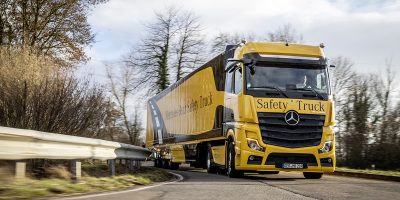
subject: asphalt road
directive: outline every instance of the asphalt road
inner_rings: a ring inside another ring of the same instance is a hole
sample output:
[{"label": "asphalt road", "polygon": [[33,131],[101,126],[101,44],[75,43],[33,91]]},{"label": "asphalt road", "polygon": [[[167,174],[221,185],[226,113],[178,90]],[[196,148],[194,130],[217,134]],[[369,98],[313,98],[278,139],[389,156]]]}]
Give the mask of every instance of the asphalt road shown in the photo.
[{"label": "asphalt road", "polygon": [[301,173],[281,173],[277,175],[268,175],[248,174],[243,178],[238,179],[216,174],[207,174],[206,170],[202,170],[186,167],[182,167],[177,171],[170,171],[182,175],[184,179],[181,181],[148,188],[137,189],[130,191],[108,193],[92,196],[81,197],[80,199],[101,200],[109,200],[113,199],[122,200],[132,200],[136,199],[141,200],[193,200],[204,199],[208,200],[215,199],[222,200],[226,199],[233,200],[239,200],[274,199],[352,199],[386,199],[393,200],[400,199],[400,182],[383,181],[355,178],[325,175],[319,180],[308,180],[304,179]]}]

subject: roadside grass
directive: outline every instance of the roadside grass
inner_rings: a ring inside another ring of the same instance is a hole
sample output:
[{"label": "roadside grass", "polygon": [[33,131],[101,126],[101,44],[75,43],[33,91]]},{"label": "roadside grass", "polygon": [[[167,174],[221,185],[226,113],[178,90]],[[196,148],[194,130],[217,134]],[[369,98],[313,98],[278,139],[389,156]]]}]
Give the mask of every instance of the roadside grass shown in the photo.
[{"label": "roadside grass", "polygon": [[367,170],[357,169],[353,169],[342,167],[337,167],[336,170],[338,172],[347,172],[358,173],[367,174],[378,175],[389,176],[400,177],[400,171],[393,171],[375,170],[371,170],[365,169]]},{"label": "roadside grass", "polygon": [[56,178],[40,179],[24,178],[26,179],[7,181],[0,181],[0,200],[19,199],[41,199],[47,197],[56,197],[74,195],[97,192],[122,189],[140,185],[147,185],[156,182],[160,182],[170,180],[173,176],[164,170],[156,168],[142,168],[133,172],[126,172],[127,170],[116,169],[118,175],[113,177],[109,177],[108,174],[107,166],[101,165],[96,166],[92,165],[82,165],[83,177],[77,181],[66,179]]}]

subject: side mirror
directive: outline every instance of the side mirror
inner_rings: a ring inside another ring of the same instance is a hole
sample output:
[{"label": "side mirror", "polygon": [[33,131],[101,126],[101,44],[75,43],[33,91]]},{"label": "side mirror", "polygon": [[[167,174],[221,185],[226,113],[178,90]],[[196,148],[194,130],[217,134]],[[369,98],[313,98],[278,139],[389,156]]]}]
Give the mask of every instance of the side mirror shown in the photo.
[{"label": "side mirror", "polygon": [[243,61],[242,61],[244,65],[249,65],[253,63],[253,60],[248,58],[244,58]]},{"label": "side mirror", "polygon": [[255,71],[255,67],[254,67],[256,63],[256,60],[247,58],[245,58],[242,60],[234,59],[231,58],[227,59],[227,64],[225,70],[226,71],[230,71],[236,64],[240,63],[240,62],[244,64],[244,66],[249,67],[250,69],[251,74],[254,75]]},{"label": "side mirror", "polygon": [[256,74],[255,73],[255,69],[254,65],[249,65],[250,73],[252,75]]},{"label": "side mirror", "polygon": [[235,63],[240,62],[244,64],[245,65],[255,65],[256,61],[253,59],[245,58],[242,60],[235,59],[231,58],[230,58],[226,60],[228,61],[226,62],[233,62]]},{"label": "side mirror", "polygon": [[232,59],[228,59],[227,62],[227,64],[225,68],[225,71],[229,71],[233,69],[234,67],[235,69],[234,65],[235,66],[242,61],[238,60]]},{"label": "side mirror", "polygon": [[242,62],[242,60],[235,59],[231,58],[229,58],[228,57],[227,62]]},{"label": "side mirror", "polygon": [[250,70],[250,74],[253,75],[255,74],[255,70],[256,60],[247,58],[245,58],[243,59],[243,63],[247,68],[248,66]]}]

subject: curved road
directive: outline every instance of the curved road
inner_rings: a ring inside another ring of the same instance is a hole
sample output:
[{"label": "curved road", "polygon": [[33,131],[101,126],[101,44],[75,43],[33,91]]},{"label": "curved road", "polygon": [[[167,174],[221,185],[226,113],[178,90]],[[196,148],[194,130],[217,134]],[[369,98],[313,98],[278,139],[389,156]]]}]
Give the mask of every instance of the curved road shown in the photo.
[{"label": "curved road", "polygon": [[352,199],[400,199],[400,183],[396,182],[372,180],[337,176],[325,175],[321,180],[308,180],[304,179],[301,173],[281,173],[277,175],[270,175],[248,174],[243,178],[239,179],[229,178],[227,176],[215,174],[209,174],[204,170],[197,169],[186,167],[181,167],[179,171],[170,171],[183,176],[184,180],[177,182],[139,190],[120,192],[107,193],[93,196],[80,197],[75,199],[106,200],[116,199],[121,200],[130,200],[134,199],[147,200],[179,200],[216,199],[221,200],[225,199],[234,200],[239,200],[247,199],[251,200],[262,199]]}]

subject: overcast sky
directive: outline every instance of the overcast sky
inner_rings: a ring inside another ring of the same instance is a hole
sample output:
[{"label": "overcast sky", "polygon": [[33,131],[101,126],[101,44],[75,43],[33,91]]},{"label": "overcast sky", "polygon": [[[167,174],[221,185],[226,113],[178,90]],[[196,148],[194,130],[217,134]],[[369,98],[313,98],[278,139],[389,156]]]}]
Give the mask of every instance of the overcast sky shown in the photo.
[{"label": "overcast sky", "polygon": [[96,43],[87,49],[87,53],[92,57],[91,61],[81,69],[81,73],[93,73],[100,77],[103,73],[103,61],[118,59],[123,55],[143,36],[144,24],[153,20],[155,11],[161,11],[167,7],[173,5],[183,9],[192,11],[198,15],[204,28],[204,32],[210,38],[219,32],[237,32],[242,33],[253,32],[261,36],[275,30],[284,24],[290,23],[304,38],[304,43],[317,45],[322,42],[326,45],[325,51],[328,57],[345,56],[354,61],[356,70],[379,73],[385,66],[385,60],[391,59],[393,68],[400,73],[400,0],[281,0],[277,1],[261,0],[248,0],[244,1],[226,0],[188,0],[184,1],[172,0],[112,0],[95,8],[89,18],[89,22],[96,34]]},{"label": "overcast sky", "polygon": [[[381,73],[385,70],[385,60],[391,59],[393,68],[397,73],[397,80],[400,80],[400,0],[281,0],[277,1],[267,0],[140,0],[109,0],[108,3],[97,6],[89,17],[89,21],[96,35],[96,43],[86,50],[88,55],[92,58],[90,62],[80,68],[77,72],[83,76],[93,74],[92,79],[100,83],[105,83],[105,75],[104,62],[117,60],[127,53],[132,46],[145,34],[143,24],[153,21],[155,11],[161,11],[172,5],[182,9],[192,11],[199,16],[206,35],[210,39],[219,32],[245,33],[252,32],[262,37],[268,33],[277,29],[283,25],[289,23],[303,36],[304,43],[316,45],[325,43],[325,52],[328,58],[343,56],[350,58],[354,63],[355,69],[360,72]],[[132,99],[130,107],[135,105]]]}]

